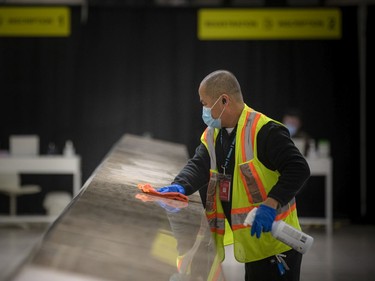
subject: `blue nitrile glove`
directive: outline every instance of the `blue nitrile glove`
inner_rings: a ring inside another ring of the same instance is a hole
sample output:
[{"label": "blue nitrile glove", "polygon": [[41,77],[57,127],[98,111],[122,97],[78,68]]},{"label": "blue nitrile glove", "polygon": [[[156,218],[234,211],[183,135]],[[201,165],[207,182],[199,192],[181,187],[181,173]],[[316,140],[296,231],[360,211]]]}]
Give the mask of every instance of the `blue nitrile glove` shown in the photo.
[{"label": "blue nitrile glove", "polygon": [[184,187],[178,184],[171,184],[173,185],[169,185],[155,190],[162,193],[169,192],[178,192],[182,194],[185,194],[185,190]]},{"label": "blue nitrile glove", "polygon": [[261,232],[267,232],[271,231],[273,222],[274,222],[276,215],[276,209],[273,208],[263,204],[261,204],[258,208],[253,222],[251,228],[251,235],[252,237],[255,233],[257,238],[260,238]]}]

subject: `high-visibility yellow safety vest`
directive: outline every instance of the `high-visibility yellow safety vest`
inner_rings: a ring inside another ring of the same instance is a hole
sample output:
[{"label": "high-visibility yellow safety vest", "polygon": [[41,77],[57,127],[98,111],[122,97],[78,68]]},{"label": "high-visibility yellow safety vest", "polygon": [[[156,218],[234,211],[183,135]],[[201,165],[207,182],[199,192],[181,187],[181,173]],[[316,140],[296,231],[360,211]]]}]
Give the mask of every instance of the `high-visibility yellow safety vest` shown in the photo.
[{"label": "high-visibility yellow safety vest", "polygon": [[[257,134],[262,127],[270,121],[278,122],[256,111],[245,105],[244,109],[239,119],[236,133],[235,162],[234,172],[232,176],[232,189],[231,229],[225,217],[219,196],[218,172],[215,151],[215,145],[219,130],[209,127],[204,132],[201,137],[201,141],[206,147],[210,156],[210,179],[207,190],[206,209],[206,214],[210,227],[211,231],[214,236],[219,257],[223,260],[225,256],[224,245],[224,236],[231,235],[230,239],[234,244],[234,255],[237,261],[244,263],[258,260],[290,250],[291,248],[285,244],[275,239],[270,232],[266,232],[262,233],[260,239],[250,235],[250,226],[244,226],[243,223],[247,215],[253,208],[258,206],[266,199],[268,194],[276,183],[280,174],[265,167],[259,160],[257,154]],[[297,216],[295,197],[288,204],[277,209],[277,213],[276,220],[282,220],[298,229],[301,229]]]},{"label": "high-visibility yellow safety vest", "polygon": [[[204,240],[205,232],[207,229],[207,222],[203,221],[204,217],[203,215],[201,222],[201,225],[199,230],[194,244],[192,248],[184,254],[177,257],[177,266],[178,272],[188,277],[191,273],[191,267],[192,263],[197,251],[200,246],[201,242]],[[223,271],[222,270],[221,262],[217,254],[216,254],[213,259],[210,270],[207,277],[206,281],[223,281],[225,280]]]}]

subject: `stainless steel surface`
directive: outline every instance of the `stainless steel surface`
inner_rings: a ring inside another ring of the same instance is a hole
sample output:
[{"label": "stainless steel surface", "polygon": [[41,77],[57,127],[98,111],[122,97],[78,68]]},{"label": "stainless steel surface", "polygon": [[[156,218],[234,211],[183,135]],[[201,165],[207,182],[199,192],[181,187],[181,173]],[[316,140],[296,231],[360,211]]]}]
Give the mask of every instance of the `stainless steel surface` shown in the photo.
[{"label": "stainless steel surface", "polygon": [[83,188],[79,194],[52,225],[31,256],[29,261],[22,266],[12,280],[130,280],[169,280],[171,276],[177,274],[177,258],[183,255],[191,260],[191,270],[184,272],[191,275],[192,280],[206,280],[210,271],[215,252],[214,246],[201,203],[198,195],[192,195],[188,204],[178,201],[151,196],[143,193],[137,187],[138,183],[147,182],[156,187],[168,184],[187,161],[187,153],[185,147],[177,144],[147,139],[126,134],[114,147]]}]

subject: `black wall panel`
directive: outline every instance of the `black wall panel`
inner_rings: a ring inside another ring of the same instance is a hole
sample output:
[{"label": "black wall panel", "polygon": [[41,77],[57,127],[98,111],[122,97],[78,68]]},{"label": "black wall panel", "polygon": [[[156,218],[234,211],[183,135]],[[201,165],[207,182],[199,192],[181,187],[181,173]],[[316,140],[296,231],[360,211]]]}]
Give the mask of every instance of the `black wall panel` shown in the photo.
[{"label": "black wall panel", "polygon": [[[9,134],[39,134],[41,141],[41,152],[46,153],[49,142],[54,142],[61,151],[66,140],[71,139],[82,158],[84,182],[88,178],[114,143],[123,133],[150,134],[156,138],[186,144],[192,154],[204,127],[201,121],[201,109],[197,89],[202,78],[211,71],[221,68],[231,70],[238,76],[247,104],[271,117],[280,119],[285,107],[294,106],[303,109],[306,130],[317,139],[326,138],[331,141],[331,150],[334,162],[334,213],[336,217],[355,218],[359,216],[359,91],[358,68],[357,7],[343,7],[343,37],[339,40],[277,40],[255,41],[198,41],[196,34],[196,8],[95,7],[90,7],[86,24],[81,22],[80,7],[72,7],[72,35],[66,38],[14,38],[0,37],[0,91],[1,95],[0,126],[0,149],[8,149]],[[348,210],[348,204],[355,207]]]}]

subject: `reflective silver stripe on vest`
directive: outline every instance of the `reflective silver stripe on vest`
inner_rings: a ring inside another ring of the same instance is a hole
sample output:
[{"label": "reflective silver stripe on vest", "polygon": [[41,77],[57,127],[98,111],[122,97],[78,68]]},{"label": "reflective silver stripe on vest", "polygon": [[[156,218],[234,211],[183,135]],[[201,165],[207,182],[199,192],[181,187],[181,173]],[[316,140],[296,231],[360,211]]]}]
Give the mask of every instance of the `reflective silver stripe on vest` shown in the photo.
[{"label": "reflective silver stripe on vest", "polygon": [[211,168],[212,170],[216,170],[217,168],[216,161],[216,157],[214,143],[214,128],[210,127],[208,127],[206,137],[206,141],[208,146],[208,150],[210,155],[211,164]]},{"label": "reflective silver stripe on vest", "polygon": [[243,224],[248,214],[248,212],[244,212],[246,213],[234,214],[232,214],[231,217],[231,224],[234,225],[238,225]]},{"label": "reflective silver stripe on vest", "polygon": [[223,218],[210,218],[212,219],[208,219],[208,223],[211,229],[213,228],[216,229],[224,231],[225,227],[225,219]]},{"label": "reflective silver stripe on vest", "polygon": [[252,171],[248,162],[242,163],[244,164],[239,165],[239,167],[244,177],[245,183],[248,188],[249,192],[251,195],[252,203],[258,203],[262,202],[265,198],[263,198],[262,193],[261,193],[257,182],[256,181]]},{"label": "reflective silver stripe on vest", "polygon": [[[245,220],[248,213],[247,210],[246,212],[234,214],[231,214],[231,221],[232,225],[236,225],[243,224],[243,223]],[[295,202],[295,198],[292,199],[292,200],[287,203],[289,204],[287,204],[282,207],[277,209],[277,215],[278,215],[287,211]]]},{"label": "reflective silver stripe on vest", "polygon": [[251,138],[251,134],[252,130],[251,129],[253,125],[254,121],[255,118],[257,113],[254,111],[251,112],[246,124],[244,140],[245,152],[246,159],[243,159],[243,162],[249,161],[249,160],[253,159],[254,155],[254,153],[252,147]]}]

